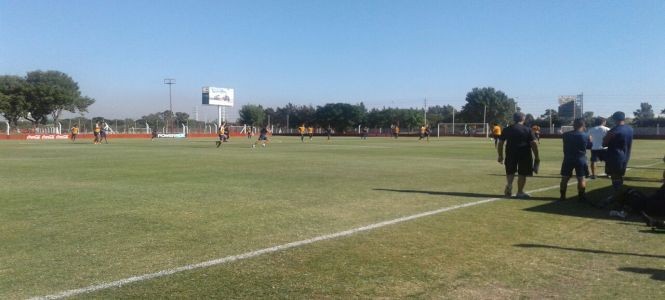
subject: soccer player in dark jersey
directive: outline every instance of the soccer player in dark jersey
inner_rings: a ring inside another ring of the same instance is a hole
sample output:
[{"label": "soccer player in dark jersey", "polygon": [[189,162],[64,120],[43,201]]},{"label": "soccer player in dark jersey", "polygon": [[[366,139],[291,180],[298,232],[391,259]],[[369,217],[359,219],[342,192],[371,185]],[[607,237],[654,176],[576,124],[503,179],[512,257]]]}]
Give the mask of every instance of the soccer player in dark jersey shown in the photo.
[{"label": "soccer player in dark jersey", "polygon": [[268,142],[269,142],[268,137],[268,131],[267,127],[262,127],[260,131],[260,134],[258,139],[252,146],[252,148],[255,148],[258,143],[260,142],[262,143],[262,147],[265,147]]},{"label": "soccer player in dark jersey", "polygon": [[608,132],[603,141],[603,146],[607,147],[605,170],[606,174],[609,175],[612,181],[612,186],[614,190],[614,195],[608,198],[608,202],[619,198],[623,184],[623,180],[631,153],[633,134],[633,129],[625,124],[625,114],[620,111],[616,111],[611,117],[617,124]]},{"label": "soccer player in dark jersey", "polygon": [[585,176],[588,176],[587,171],[588,167],[586,157],[586,148],[589,138],[585,132],[586,126],[583,118],[576,118],[573,124],[574,130],[563,134],[563,148],[564,156],[561,168],[561,174],[562,178],[560,184],[560,200],[565,200],[568,182],[574,169],[577,179],[578,201],[587,201],[585,197],[585,191],[586,185]]},{"label": "soccer player in dark jersey", "polygon": [[101,127],[100,134],[99,142],[101,145],[102,138],[106,144],[108,144],[107,135],[109,129],[110,129],[107,123],[104,122]]},{"label": "soccer player in dark jersey", "polygon": [[533,176],[534,161],[536,165],[540,163],[538,148],[536,140],[530,128],[524,126],[525,114],[517,111],[513,116],[514,124],[504,129],[500,137],[500,141],[497,148],[498,154],[498,163],[504,163],[504,142],[506,145],[505,150],[506,154],[505,161],[506,178],[507,182],[504,191],[505,196],[512,197],[512,186],[516,172],[518,175],[518,191],[515,198],[526,199],[530,197],[524,190],[527,176]]},{"label": "soccer player in dark jersey", "polygon": [[327,136],[327,141],[330,141],[332,133],[332,129],[330,125],[325,129],[325,132]]}]

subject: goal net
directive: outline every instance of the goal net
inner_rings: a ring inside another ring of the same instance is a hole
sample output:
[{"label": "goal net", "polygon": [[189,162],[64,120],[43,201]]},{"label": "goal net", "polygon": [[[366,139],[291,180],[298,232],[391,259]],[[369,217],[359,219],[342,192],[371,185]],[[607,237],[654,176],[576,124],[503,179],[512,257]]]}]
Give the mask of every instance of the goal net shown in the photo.
[{"label": "goal net", "polygon": [[489,137],[490,128],[488,123],[438,123],[437,126],[437,137],[444,136],[476,136]]}]

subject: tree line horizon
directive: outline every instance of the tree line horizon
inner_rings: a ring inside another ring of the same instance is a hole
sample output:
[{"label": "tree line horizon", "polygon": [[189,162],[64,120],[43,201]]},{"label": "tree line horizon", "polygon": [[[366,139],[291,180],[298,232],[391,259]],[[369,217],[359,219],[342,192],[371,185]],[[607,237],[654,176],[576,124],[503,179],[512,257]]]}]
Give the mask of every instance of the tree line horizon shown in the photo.
[{"label": "tree line horizon", "polygon": [[[295,128],[303,124],[320,128],[330,127],[340,133],[360,126],[372,128],[387,128],[393,125],[397,125],[403,128],[417,128],[424,125],[434,126],[439,123],[482,123],[499,124],[505,126],[511,123],[513,113],[521,110],[514,99],[506,95],[503,91],[490,87],[475,87],[466,94],[464,106],[458,111],[451,105],[436,105],[425,108],[396,108],[388,107],[367,109],[363,102],[353,104],[341,102],[333,102],[318,106],[287,104],[283,106],[269,107],[253,104],[244,104],[239,111],[239,118],[231,124],[260,127],[268,125],[282,127]],[[0,75],[0,112],[12,127],[18,127],[20,120],[28,120],[33,128],[51,121],[55,124],[60,121],[121,123],[126,128],[131,124],[147,124],[153,128],[159,128],[167,122],[173,122],[176,128],[184,124],[198,126],[206,122],[191,120],[189,113],[168,110],[145,115],[138,119],[109,119],[102,117],[84,118],[83,115],[96,99],[81,95],[78,85],[69,75],[59,71],[37,71],[28,72],[25,77],[10,75]],[[572,123],[572,118],[561,118],[557,109],[552,108],[537,116],[526,113],[526,123],[538,125],[542,127],[558,127]],[[665,126],[665,117],[656,117],[652,106],[647,102],[642,102],[634,114],[631,124],[641,127],[652,127],[658,125]],[[581,116],[592,126],[596,118],[593,112],[587,111]],[[79,118],[60,119],[63,111],[82,114]],[[665,115],[665,108],[660,112]]]}]

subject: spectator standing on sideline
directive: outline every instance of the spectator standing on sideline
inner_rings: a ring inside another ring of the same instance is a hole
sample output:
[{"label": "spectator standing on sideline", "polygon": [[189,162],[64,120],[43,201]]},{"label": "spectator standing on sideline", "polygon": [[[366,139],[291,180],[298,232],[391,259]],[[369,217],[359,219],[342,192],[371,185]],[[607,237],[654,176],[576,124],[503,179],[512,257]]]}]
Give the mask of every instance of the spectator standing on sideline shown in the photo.
[{"label": "spectator standing on sideline", "polygon": [[607,199],[607,204],[615,199],[619,199],[623,183],[623,177],[625,174],[631,152],[633,135],[633,129],[629,126],[625,124],[625,114],[620,111],[616,111],[611,117],[617,124],[608,132],[603,141],[603,146],[607,147],[605,171],[610,177],[612,181],[612,186],[614,190],[614,194]]},{"label": "spectator standing on sideline", "polygon": [[563,150],[564,156],[561,168],[561,174],[562,178],[560,184],[560,200],[565,200],[568,182],[574,169],[577,178],[578,198],[579,201],[586,201],[585,194],[586,183],[585,178],[588,169],[586,155],[587,143],[589,138],[585,132],[585,122],[583,118],[576,118],[573,124],[574,130],[563,133]]},{"label": "spectator standing on sideline", "polygon": [[518,191],[515,198],[526,199],[531,196],[524,192],[524,187],[526,183],[526,178],[533,175],[533,165],[540,162],[538,148],[536,140],[531,129],[524,125],[525,118],[525,114],[521,112],[517,112],[513,114],[514,124],[504,129],[501,135],[497,149],[498,153],[498,163],[504,163],[504,142],[506,146],[505,166],[507,183],[504,190],[505,197],[512,197],[512,186],[516,172],[518,175]]},{"label": "spectator standing on sideline", "polygon": [[602,117],[598,117],[595,122],[595,126],[589,129],[588,133],[591,139],[592,144],[591,151],[591,157],[590,162],[591,174],[590,179],[596,179],[596,163],[599,161],[605,161],[605,159],[607,148],[603,146],[603,140],[607,133],[610,129],[605,126],[606,122],[606,119]]}]

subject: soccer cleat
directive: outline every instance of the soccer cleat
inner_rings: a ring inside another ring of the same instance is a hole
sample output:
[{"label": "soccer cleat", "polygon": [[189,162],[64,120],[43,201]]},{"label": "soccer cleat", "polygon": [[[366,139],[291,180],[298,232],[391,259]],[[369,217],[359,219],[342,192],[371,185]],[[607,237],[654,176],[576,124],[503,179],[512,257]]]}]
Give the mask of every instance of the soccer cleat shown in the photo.
[{"label": "soccer cleat", "polygon": [[529,199],[531,196],[529,194],[525,193],[517,193],[515,197],[518,199]]},{"label": "soccer cleat", "polygon": [[596,178],[596,175],[591,175],[589,178],[593,180],[597,179]]},{"label": "soccer cleat", "polygon": [[512,195],[512,186],[509,186],[507,184],[504,190],[504,196],[509,197],[513,196]]}]

